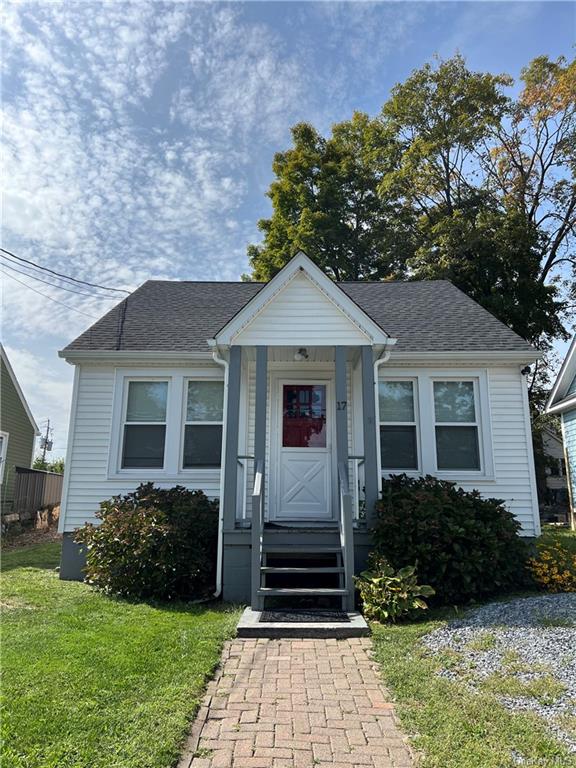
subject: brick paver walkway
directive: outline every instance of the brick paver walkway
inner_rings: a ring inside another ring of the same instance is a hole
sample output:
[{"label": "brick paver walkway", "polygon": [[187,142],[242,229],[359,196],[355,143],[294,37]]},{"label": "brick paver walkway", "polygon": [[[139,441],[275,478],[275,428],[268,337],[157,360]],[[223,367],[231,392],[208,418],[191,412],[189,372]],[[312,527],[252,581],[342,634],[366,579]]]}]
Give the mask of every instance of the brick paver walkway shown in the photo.
[{"label": "brick paver walkway", "polygon": [[382,768],[406,768],[413,765],[412,754],[400,730],[388,695],[380,680],[376,667],[370,656],[371,642],[368,638],[343,640],[234,640],[225,645],[220,669],[211,683],[192,730],[187,749],[178,768],[345,768],[371,766]]}]

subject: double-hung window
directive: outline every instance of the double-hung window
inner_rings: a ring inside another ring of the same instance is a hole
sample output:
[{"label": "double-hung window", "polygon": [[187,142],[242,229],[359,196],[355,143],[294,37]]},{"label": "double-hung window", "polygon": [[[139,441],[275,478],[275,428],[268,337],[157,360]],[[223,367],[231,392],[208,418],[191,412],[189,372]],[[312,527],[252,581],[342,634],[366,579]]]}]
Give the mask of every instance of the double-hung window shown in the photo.
[{"label": "double-hung window", "polygon": [[222,381],[206,380],[188,380],[187,385],[184,436],[183,461],[182,465],[183,469],[205,468],[218,468],[221,464],[222,432],[223,426],[223,403],[224,389]]},{"label": "double-hung window", "polygon": [[149,469],[162,469],[164,465],[168,392],[168,380],[128,380],[127,385],[124,413],[121,465],[122,469],[142,468]]},{"label": "double-hung window", "polygon": [[418,445],[416,419],[416,405],[415,380],[384,380],[379,382],[379,408],[380,428],[381,468],[386,471],[395,471],[418,470],[419,466],[418,457]]},{"label": "double-hung window", "polygon": [[6,462],[7,454],[8,440],[9,436],[7,432],[0,432],[0,485],[4,479],[4,470]]},{"label": "double-hung window", "polygon": [[477,380],[434,380],[433,387],[436,457],[437,469],[448,471],[481,471],[478,411]]}]

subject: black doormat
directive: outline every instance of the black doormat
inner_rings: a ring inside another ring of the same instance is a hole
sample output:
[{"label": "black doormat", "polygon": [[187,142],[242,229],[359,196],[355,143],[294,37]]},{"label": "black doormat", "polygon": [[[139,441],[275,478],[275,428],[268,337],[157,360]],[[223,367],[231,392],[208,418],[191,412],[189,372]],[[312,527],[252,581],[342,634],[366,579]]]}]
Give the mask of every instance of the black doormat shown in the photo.
[{"label": "black doormat", "polygon": [[350,619],[346,613],[342,611],[320,610],[265,610],[261,612],[260,623],[276,623],[280,622],[291,623],[335,623],[333,622],[349,623]]}]

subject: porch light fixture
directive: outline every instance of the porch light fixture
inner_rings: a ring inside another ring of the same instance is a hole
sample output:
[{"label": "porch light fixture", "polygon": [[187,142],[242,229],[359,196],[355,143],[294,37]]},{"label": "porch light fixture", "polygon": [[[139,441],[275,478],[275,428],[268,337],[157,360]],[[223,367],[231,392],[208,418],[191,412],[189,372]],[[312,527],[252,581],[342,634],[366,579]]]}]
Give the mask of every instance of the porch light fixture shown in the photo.
[{"label": "porch light fixture", "polygon": [[300,362],[308,359],[309,358],[309,354],[307,350],[307,349],[302,347],[302,348],[297,349],[299,350],[294,354],[294,359],[296,362]]}]

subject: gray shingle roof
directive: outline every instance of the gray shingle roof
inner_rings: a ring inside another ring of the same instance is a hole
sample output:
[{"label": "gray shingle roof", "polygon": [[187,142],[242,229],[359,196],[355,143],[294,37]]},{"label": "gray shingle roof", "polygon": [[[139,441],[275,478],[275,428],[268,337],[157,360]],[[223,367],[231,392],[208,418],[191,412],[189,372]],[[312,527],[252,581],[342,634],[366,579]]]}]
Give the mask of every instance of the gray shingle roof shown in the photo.
[{"label": "gray shingle roof", "polygon": [[[252,283],[148,281],[65,348],[65,352],[85,350],[197,351],[208,351],[207,339],[211,338],[263,287],[263,283]],[[398,341],[395,350],[407,352],[460,351],[531,351],[531,347],[520,337],[448,281],[423,281],[419,282],[346,282],[338,284],[373,320]]]}]

